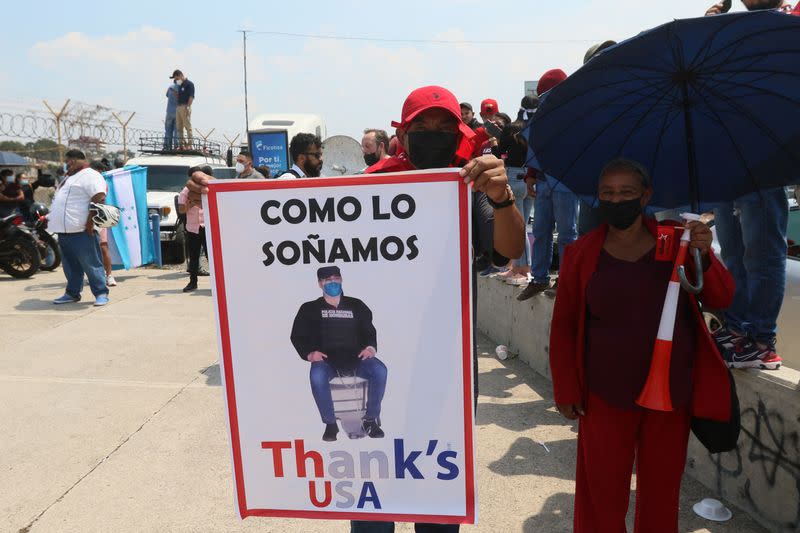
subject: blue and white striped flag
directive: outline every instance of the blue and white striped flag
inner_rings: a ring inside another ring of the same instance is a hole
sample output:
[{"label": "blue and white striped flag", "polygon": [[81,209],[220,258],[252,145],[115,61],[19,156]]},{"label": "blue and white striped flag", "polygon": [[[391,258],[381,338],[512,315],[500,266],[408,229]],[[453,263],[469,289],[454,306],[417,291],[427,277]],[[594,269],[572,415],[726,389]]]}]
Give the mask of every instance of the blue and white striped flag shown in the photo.
[{"label": "blue and white striped flag", "polygon": [[123,266],[126,270],[154,262],[155,258],[148,217],[146,192],[147,188],[147,168],[138,166],[130,166],[110,171],[103,174],[108,187],[107,203],[120,209],[120,222],[112,228],[109,234],[109,249],[114,266]]}]

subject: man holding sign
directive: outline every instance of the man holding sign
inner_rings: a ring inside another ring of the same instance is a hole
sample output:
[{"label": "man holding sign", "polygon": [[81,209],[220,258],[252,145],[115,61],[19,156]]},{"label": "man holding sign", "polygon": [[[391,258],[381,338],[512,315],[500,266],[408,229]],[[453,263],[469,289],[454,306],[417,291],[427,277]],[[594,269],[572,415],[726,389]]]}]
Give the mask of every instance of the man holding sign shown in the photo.
[{"label": "man holding sign", "polygon": [[361,300],[343,295],[340,267],[328,266],[317,270],[318,283],[323,292],[322,297],[303,304],[295,317],[291,335],[291,341],[301,358],[311,363],[310,378],[312,392],[322,420],[326,427],[323,437],[323,441],[336,441],[338,429],[330,385],[331,379],[338,376],[356,376],[368,381],[368,393],[366,413],[362,423],[364,432],[372,438],[382,438],[384,434],[379,425],[380,408],[386,385],[387,368],[376,356],[377,352],[376,330],[372,322],[372,312]]},{"label": "man holding sign", "polygon": [[[441,196],[433,179],[423,188],[418,185],[414,188],[424,195],[423,190],[431,195],[424,200],[417,198],[417,209],[428,209],[431,216],[425,238],[429,241],[441,238],[440,243],[459,243],[465,267],[458,282],[447,281],[443,284],[457,292],[444,292],[447,302],[435,298],[425,306],[432,311],[429,317],[409,317],[409,326],[413,326],[418,334],[433,324],[444,323],[451,319],[456,324],[467,320],[465,329],[449,329],[463,335],[456,344],[466,345],[466,353],[456,353],[457,360],[464,365],[446,367],[453,372],[446,376],[438,374],[419,376],[408,364],[393,363],[393,383],[400,388],[400,382],[413,387],[405,393],[410,405],[424,397],[425,407],[415,407],[413,411],[419,418],[413,428],[427,427],[430,436],[420,435],[401,438],[370,440],[370,451],[362,451],[352,448],[354,453],[373,453],[391,460],[395,466],[381,477],[369,472],[363,479],[345,467],[344,473],[326,471],[324,453],[306,448],[307,439],[264,439],[258,446],[256,441],[248,438],[245,443],[252,471],[263,467],[267,469],[263,475],[250,476],[265,485],[251,488],[249,500],[239,499],[240,515],[334,517],[341,513],[337,509],[350,510],[345,516],[351,518],[363,516],[372,520],[352,522],[352,533],[394,531],[393,519],[425,520],[439,522],[435,524],[416,523],[415,531],[436,532],[459,530],[458,522],[474,522],[474,480],[472,476],[471,434],[472,416],[469,394],[470,389],[469,368],[469,350],[475,356],[474,350],[469,349],[473,329],[468,325],[470,317],[474,318],[468,307],[456,318],[451,314],[433,312],[442,306],[458,306],[458,302],[470,304],[469,278],[468,220],[462,217],[467,211],[467,199],[459,195]],[[509,187],[503,161],[490,154],[469,161],[472,153],[474,133],[461,120],[459,102],[451,92],[441,87],[429,86],[413,91],[403,105],[401,122],[392,123],[397,129],[398,155],[382,160],[368,169],[366,173],[393,173],[417,170],[430,170],[433,177],[436,173],[432,170],[447,167],[460,167],[459,176],[473,191],[483,192],[488,203],[486,208],[473,208],[473,215],[478,225],[490,232],[495,263],[522,255],[524,224],[518,210],[514,209],[514,197]],[[303,252],[318,253],[321,239],[314,225],[300,226],[299,212],[312,213],[311,199],[305,211],[296,204],[304,202],[290,197],[283,201],[291,203],[287,212],[280,212],[287,221],[278,220],[276,200],[268,199],[262,203],[261,217],[270,227],[285,222],[281,235],[297,234],[296,240],[309,235],[301,244],[281,236],[284,240],[276,246],[274,242],[264,243],[264,265],[273,268],[276,264],[291,268],[276,270],[284,277],[291,277],[296,270],[295,263],[306,263]],[[404,346],[409,359],[433,365],[443,365],[453,341],[436,337],[436,332],[428,332],[430,341],[439,343],[437,357],[431,358],[419,350],[417,341],[385,324],[381,325],[384,338],[393,333],[395,344]],[[187,185],[191,191],[190,199],[199,203],[202,195],[208,193],[210,176],[196,171]],[[404,280],[416,287],[416,294],[438,292],[443,283],[432,284],[420,272]],[[396,270],[400,264],[397,257],[398,245],[384,249],[370,261],[386,261],[384,268]],[[443,268],[441,258],[429,253],[419,256],[416,252],[403,260],[419,262],[424,259],[431,269]],[[439,225],[452,228],[453,220],[440,218],[440,223],[431,227],[437,211],[450,218],[455,211],[460,214],[455,232],[437,233]],[[317,198],[312,198],[317,203],[313,210],[317,217],[323,217],[327,229],[332,224],[340,224]],[[247,487],[244,481],[241,453],[234,452],[237,487],[242,493]],[[413,186],[416,175],[387,179],[381,187],[391,188],[402,182]],[[463,405],[464,420],[459,422],[439,408],[449,401],[451,413]],[[463,446],[456,447],[458,437],[447,436],[444,426],[463,424],[463,433],[451,429],[449,435],[465,435]],[[466,377],[465,385],[459,397],[458,388],[441,387],[441,380],[457,383]],[[359,340],[357,348],[362,356],[372,355],[369,341]],[[356,224],[347,220],[358,220],[351,209],[334,213],[345,219],[344,224]],[[347,178],[337,186],[350,188],[361,184],[358,178]],[[286,472],[283,462],[284,453],[289,458],[292,453],[296,459],[286,464],[297,465]],[[310,503],[297,504],[287,497],[296,493],[298,498],[311,498]],[[335,239],[334,243],[351,242],[367,246],[363,240],[346,238]],[[416,467],[425,465],[437,468],[436,474],[422,471]],[[272,292],[281,292],[274,277],[263,277],[274,285]],[[312,473],[316,479],[310,479],[306,464],[306,459],[315,467]],[[376,222],[390,218],[373,209]],[[406,503],[401,507],[390,503],[402,496]],[[402,267],[405,271],[415,273],[414,262]],[[232,440],[235,450],[239,450],[241,439],[235,436]],[[360,268],[359,264],[351,259],[341,262],[348,262],[349,268]],[[286,186],[268,187],[278,195]],[[237,258],[237,264],[244,268],[251,268],[252,263],[243,263]],[[239,249],[237,241],[232,241],[227,250]],[[239,298],[250,298],[248,291],[239,291]],[[297,187],[299,195],[307,195],[306,187]],[[363,253],[357,257],[364,261],[369,260],[363,249],[359,248]],[[371,204],[380,203],[380,195],[374,195]],[[348,498],[347,491],[352,489],[357,497]],[[288,494],[282,487],[298,487]],[[282,492],[269,491],[269,487],[281,487]],[[253,503],[258,489],[261,503]],[[387,402],[384,407],[388,414],[393,405]],[[267,454],[271,461],[261,461],[262,454]],[[247,380],[250,376],[243,371],[240,379]],[[229,209],[236,210],[238,204],[230,203]],[[366,512],[367,508],[375,513],[374,519]],[[325,263],[334,262],[327,253]],[[233,369],[227,369],[225,375],[227,380]],[[260,409],[255,416],[251,413],[250,418],[262,416]],[[398,239],[394,234],[383,240]],[[343,478],[326,479],[334,474]],[[462,239],[452,238],[459,234],[459,226]],[[467,473],[463,478],[460,464]],[[410,436],[410,426],[403,431]],[[418,443],[417,447],[410,447],[412,441]],[[322,208],[328,215],[317,213]],[[312,358],[312,353],[299,354]],[[379,297],[374,305],[382,305]],[[378,493],[385,496],[378,502]],[[239,338],[246,339],[246,335],[240,333]],[[291,376],[287,374],[285,380],[292,380]],[[442,434],[442,440],[433,435]],[[214,184],[214,188],[227,186]],[[427,271],[433,275],[439,275],[433,271]],[[384,442],[386,451],[381,452]],[[453,183],[447,179],[443,184]],[[275,504],[282,499],[281,506]],[[362,283],[368,280],[358,278]],[[451,300],[457,294],[459,299]]]}]

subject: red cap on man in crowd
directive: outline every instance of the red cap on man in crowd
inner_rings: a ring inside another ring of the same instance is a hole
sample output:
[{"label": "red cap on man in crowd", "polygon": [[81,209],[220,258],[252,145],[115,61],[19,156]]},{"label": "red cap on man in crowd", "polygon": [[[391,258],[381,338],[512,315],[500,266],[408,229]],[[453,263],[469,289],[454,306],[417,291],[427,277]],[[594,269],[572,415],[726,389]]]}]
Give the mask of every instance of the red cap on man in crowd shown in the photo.
[{"label": "red cap on man in crowd", "polygon": [[422,112],[432,108],[439,108],[445,110],[456,119],[461,137],[457,153],[461,158],[468,159],[472,152],[472,140],[475,135],[472,129],[461,121],[461,110],[459,102],[451,91],[439,86],[426,86],[413,90],[406,99],[402,108],[402,117],[400,122],[392,121],[391,125],[396,128],[405,128]]},{"label": "red cap on man in crowd", "polygon": [[567,74],[561,69],[551,69],[544,73],[537,84],[537,95],[541,96],[543,94],[556,86],[567,78]]},{"label": "red cap on man in crowd", "polygon": [[481,109],[480,113],[484,115],[493,115],[499,112],[499,107],[497,101],[494,99],[484,99],[481,103]]},{"label": "red cap on man in crowd", "polygon": [[407,127],[409,123],[421,113],[432,108],[441,108],[453,115],[453,117],[461,121],[460,104],[453,94],[448,90],[442,87],[436,86],[426,86],[413,90],[406,99],[403,105],[402,112],[402,117],[400,122],[392,121],[392,127]]}]

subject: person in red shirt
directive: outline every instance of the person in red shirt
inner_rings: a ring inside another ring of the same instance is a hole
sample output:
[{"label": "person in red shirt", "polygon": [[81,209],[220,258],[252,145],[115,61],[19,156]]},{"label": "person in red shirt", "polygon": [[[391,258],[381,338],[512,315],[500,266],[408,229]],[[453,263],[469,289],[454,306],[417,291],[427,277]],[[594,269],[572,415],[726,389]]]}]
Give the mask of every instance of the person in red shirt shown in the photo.
[{"label": "person in red shirt", "polygon": [[485,122],[491,120],[495,114],[499,112],[498,102],[494,99],[488,98],[481,101],[480,113],[481,119]]},{"label": "person in red shirt", "polygon": [[[465,182],[471,184],[472,190],[481,193],[486,203],[473,208],[473,214],[480,213],[493,218],[489,234],[497,261],[504,262],[521,255],[525,228],[519,211],[514,208],[514,197],[509,186],[503,161],[491,154],[472,159],[474,134],[470,128],[462,122],[459,102],[449,90],[438,86],[425,86],[412,91],[404,102],[400,121],[391,123],[397,130],[397,153],[390,158],[384,159],[366,169],[365,173],[384,173],[448,167],[462,167],[460,173]],[[194,172],[187,183],[189,204],[200,204],[202,194],[207,193],[207,183],[212,177],[202,172]],[[386,533],[394,531],[394,524],[390,522],[354,521],[351,525],[351,533]],[[447,533],[459,531],[459,524],[419,524],[414,525],[417,533]],[[477,393],[477,361],[474,362],[475,388]],[[475,278],[473,272],[473,292],[475,292]],[[473,349],[473,361],[478,356]]]},{"label": "person in red shirt", "polygon": [[[482,100],[480,108],[480,115],[484,124],[494,120],[495,116],[499,113],[499,108],[496,100],[490,98]],[[474,129],[476,135],[473,142],[475,148],[473,154],[474,158],[482,155],[482,147],[492,136],[486,131],[485,126],[482,125]]]},{"label": "person in red shirt", "polygon": [[[674,258],[662,262],[655,257],[657,223],[641,214],[652,195],[649,174],[639,163],[619,158],[606,165],[598,184],[599,212],[606,223],[565,248],[551,326],[550,360],[555,400],[559,412],[569,420],[579,419],[574,526],[575,533],[600,533],[625,531],[632,469],[636,463],[637,481],[635,532],[640,533],[676,533],[678,526],[678,508],[681,479],[685,464],[691,416],[726,421],[731,417],[731,395],[727,367],[708,331],[694,295],[681,291],[676,313],[669,380],[673,411],[657,411],[641,407],[635,402],[646,381]],[[733,301],[734,280],[711,251],[712,234],[706,225],[690,221],[691,246],[701,251],[704,263],[704,289],[697,298],[710,308],[725,308]]]}]

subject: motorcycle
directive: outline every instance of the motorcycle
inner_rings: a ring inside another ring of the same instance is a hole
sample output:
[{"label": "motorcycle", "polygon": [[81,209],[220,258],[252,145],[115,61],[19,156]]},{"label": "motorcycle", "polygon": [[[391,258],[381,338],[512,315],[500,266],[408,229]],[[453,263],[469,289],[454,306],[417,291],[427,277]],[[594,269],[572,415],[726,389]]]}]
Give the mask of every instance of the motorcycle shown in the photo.
[{"label": "motorcycle", "polygon": [[35,238],[37,246],[39,250],[41,259],[41,269],[47,271],[55,270],[61,264],[61,257],[59,245],[55,237],[47,231],[47,216],[49,209],[44,205],[39,203],[35,203],[31,206],[30,211],[33,221],[29,221],[26,225],[31,235]]},{"label": "motorcycle", "polygon": [[39,270],[41,263],[40,253],[34,237],[24,229],[19,227],[22,223],[22,217],[16,214],[12,214],[0,220],[0,268],[14,278],[29,278]]}]

